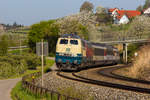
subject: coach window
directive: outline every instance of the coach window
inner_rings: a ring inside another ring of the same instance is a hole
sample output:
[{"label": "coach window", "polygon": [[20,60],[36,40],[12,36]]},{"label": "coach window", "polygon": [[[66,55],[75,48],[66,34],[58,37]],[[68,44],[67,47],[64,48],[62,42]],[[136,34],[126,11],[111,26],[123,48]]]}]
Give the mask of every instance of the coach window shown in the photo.
[{"label": "coach window", "polygon": [[78,45],[78,41],[76,40],[70,40],[70,44]]},{"label": "coach window", "polygon": [[68,44],[68,40],[64,39],[61,39],[60,44]]}]

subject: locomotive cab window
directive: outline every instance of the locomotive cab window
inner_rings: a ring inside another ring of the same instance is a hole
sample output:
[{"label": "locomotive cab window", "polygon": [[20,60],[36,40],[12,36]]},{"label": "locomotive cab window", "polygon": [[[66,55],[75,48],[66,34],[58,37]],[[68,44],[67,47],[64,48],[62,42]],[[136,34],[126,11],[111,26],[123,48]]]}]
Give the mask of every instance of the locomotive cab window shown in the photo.
[{"label": "locomotive cab window", "polygon": [[77,45],[78,45],[78,41],[76,40],[70,40],[70,44]]},{"label": "locomotive cab window", "polygon": [[66,39],[61,39],[60,42],[60,44],[68,44],[68,40]]}]

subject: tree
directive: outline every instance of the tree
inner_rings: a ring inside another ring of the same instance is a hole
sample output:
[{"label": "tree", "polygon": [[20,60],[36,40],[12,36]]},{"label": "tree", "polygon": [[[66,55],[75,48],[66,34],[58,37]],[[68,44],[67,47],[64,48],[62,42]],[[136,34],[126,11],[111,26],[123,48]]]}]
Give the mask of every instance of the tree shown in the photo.
[{"label": "tree", "polygon": [[136,10],[137,10],[141,12],[143,11],[143,7],[141,5],[139,6],[138,6]]},{"label": "tree", "polygon": [[144,9],[148,9],[146,8],[150,7],[150,0],[146,0],[144,5],[143,8]]},{"label": "tree", "polygon": [[104,8],[100,6],[99,5],[96,9],[96,13],[99,14],[107,13],[106,12],[106,8]]},{"label": "tree", "polygon": [[128,31],[129,35],[135,37],[142,38],[142,36],[150,36],[150,25],[149,21],[150,23],[150,18],[148,17],[143,16],[139,16],[134,19],[133,20]]},{"label": "tree", "polygon": [[82,25],[79,21],[73,18],[69,17],[68,17],[64,19],[60,21],[59,20],[60,32],[62,34],[71,34],[78,33],[76,34],[83,38],[88,39],[88,32],[87,27]]},{"label": "tree", "polygon": [[107,9],[100,6],[99,5],[96,9],[96,17],[97,15],[96,21],[100,23],[111,23],[112,21],[112,17],[107,13]]},{"label": "tree", "polygon": [[36,50],[36,42],[40,42],[42,38],[43,39],[45,39],[43,40],[48,41],[49,45],[49,52],[51,53],[55,53],[55,48],[57,40],[59,36],[59,27],[55,22],[57,21],[53,20],[49,20],[51,21],[43,21],[39,23],[35,24],[34,23],[31,27],[31,29],[28,35],[29,42],[28,43],[30,48],[35,52]]},{"label": "tree", "polygon": [[13,27],[17,27],[18,25],[15,21],[13,24]]},{"label": "tree", "polygon": [[87,1],[86,1],[81,5],[80,10],[80,12],[84,11],[87,12],[91,11],[91,13],[94,7],[93,4]]}]

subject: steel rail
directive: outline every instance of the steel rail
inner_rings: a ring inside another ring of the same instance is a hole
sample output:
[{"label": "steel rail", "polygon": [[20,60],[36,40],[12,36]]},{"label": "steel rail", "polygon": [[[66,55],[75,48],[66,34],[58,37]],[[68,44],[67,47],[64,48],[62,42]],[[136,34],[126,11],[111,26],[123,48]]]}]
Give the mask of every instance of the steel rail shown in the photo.
[{"label": "steel rail", "polygon": [[[98,72],[100,75],[112,78],[121,80],[125,80],[126,81],[139,83],[146,84],[150,85],[150,81],[143,80],[132,78],[127,77],[115,74],[113,71],[119,69],[126,67],[130,67],[126,65],[127,66],[118,66],[120,67],[116,66],[118,67],[105,68],[98,71]],[[106,71],[107,71],[107,72],[106,73]]]},{"label": "steel rail", "polygon": [[57,72],[57,75],[64,78],[71,80],[78,81],[78,82],[82,82],[90,84],[92,84],[96,85],[109,87],[114,88],[126,90],[131,91],[143,93],[147,93],[150,94],[150,89],[137,87],[124,85],[113,83],[107,82],[96,80],[91,79],[87,78],[77,75],[74,73],[71,74],[75,77],[77,78],[74,78],[61,74],[61,72]]}]

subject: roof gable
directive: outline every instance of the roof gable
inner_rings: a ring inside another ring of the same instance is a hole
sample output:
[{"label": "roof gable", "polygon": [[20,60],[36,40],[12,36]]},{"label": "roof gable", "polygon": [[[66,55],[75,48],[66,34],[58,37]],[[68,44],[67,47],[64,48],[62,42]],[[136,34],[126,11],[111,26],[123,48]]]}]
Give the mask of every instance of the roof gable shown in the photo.
[{"label": "roof gable", "polygon": [[112,12],[117,9],[120,10],[117,8],[112,8],[107,10],[110,12]]},{"label": "roof gable", "polygon": [[144,14],[150,14],[150,7],[148,8],[144,11]]}]

